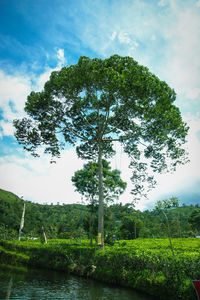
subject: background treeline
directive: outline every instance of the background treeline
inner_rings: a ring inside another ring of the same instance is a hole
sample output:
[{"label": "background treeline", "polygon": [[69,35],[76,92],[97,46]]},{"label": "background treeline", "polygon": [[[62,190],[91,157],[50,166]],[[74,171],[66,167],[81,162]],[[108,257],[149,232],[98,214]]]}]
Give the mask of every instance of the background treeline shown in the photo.
[{"label": "background treeline", "polygon": [[[97,207],[89,205],[71,204],[59,205],[44,205],[22,200],[17,196],[10,192],[0,189],[0,239],[17,239],[24,201],[26,203],[25,219],[23,231],[23,237],[33,238],[42,236],[42,226],[48,238],[73,238],[77,239],[86,237],[95,238],[97,234]],[[104,210],[105,214],[105,234],[107,241],[112,241],[114,235],[116,239],[151,238],[167,237],[167,226],[166,221],[162,213],[156,209],[151,211],[147,210],[143,212],[134,209],[134,206],[130,204],[123,205],[120,203],[116,205],[105,206]],[[184,205],[167,211],[168,218],[172,237],[192,237],[200,231],[200,206],[196,205],[189,206]]]}]

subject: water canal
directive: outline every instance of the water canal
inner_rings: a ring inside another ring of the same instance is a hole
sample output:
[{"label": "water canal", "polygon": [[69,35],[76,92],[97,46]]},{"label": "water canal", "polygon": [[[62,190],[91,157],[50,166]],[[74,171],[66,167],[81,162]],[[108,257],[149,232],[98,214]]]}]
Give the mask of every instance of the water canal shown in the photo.
[{"label": "water canal", "polygon": [[118,299],[127,300],[152,300],[153,298],[130,289],[110,285],[85,278],[68,275],[62,272],[43,270],[29,269],[26,271],[18,271],[11,269],[9,269],[5,268],[0,268],[0,300],[14,299],[23,300],[48,300],[52,299],[55,300],[59,299],[74,300],[120,300]]}]

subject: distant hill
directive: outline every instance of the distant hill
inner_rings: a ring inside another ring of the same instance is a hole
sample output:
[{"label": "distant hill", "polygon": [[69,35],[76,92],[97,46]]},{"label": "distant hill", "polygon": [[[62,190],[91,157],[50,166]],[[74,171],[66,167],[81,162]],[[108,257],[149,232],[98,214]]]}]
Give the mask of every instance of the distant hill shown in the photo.
[{"label": "distant hill", "polygon": [[[97,236],[97,206],[91,215],[90,207],[86,205],[74,204],[58,205],[48,205],[33,203],[29,201],[25,201],[11,192],[0,189],[0,238],[7,238],[9,239],[17,237],[24,203],[26,204],[24,228],[23,229],[23,236],[36,237],[42,235],[42,228],[43,226],[48,237],[57,238],[66,238],[71,236],[80,235],[80,229],[83,236],[90,233]],[[130,204],[122,205],[121,203],[117,205],[105,206],[105,234],[112,236],[114,231],[118,230],[117,233],[121,239],[127,239],[137,237],[165,237],[167,233],[166,228],[166,224],[164,216],[156,210],[140,212],[135,210]],[[177,237],[193,236],[194,232],[189,220],[191,215],[194,210],[200,210],[200,208],[191,205],[189,206],[184,205],[168,211],[167,213],[171,228],[172,236]],[[90,227],[92,222],[94,227]]]},{"label": "distant hill", "polygon": [[11,192],[1,189],[0,190],[0,202],[1,200],[3,201],[7,201],[9,203],[13,203],[17,201],[18,202],[22,202],[22,198],[21,200],[18,196]]},{"label": "distant hill", "polygon": [[15,229],[19,228],[19,224],[22,212],[22,205],[23,205],[22,201],[19,197],[12,193],[4,190],[0,189],[0,223],[2,226],[4,225],[10,228],[14,228]]},{"label": "distant hill", "polygon": [[8,230],[18,232],[22,214],[23,208],[23,203],[26,203],[24,228],[23,229],[24,234],[28,234],[32,236],[36,236],[41,233],[42,225],[48,231],[49,235],[53,237],[63,230],[64,231],[70,232],[74,229],[78,228],[80,220],[80,213],[83,206],[78,204],[56,205],[45,205],[41,204],[33,203],[29,201],[24,201],[14,194],[10,192],[0,189],[0,227],[2,228],[6,227]]}]

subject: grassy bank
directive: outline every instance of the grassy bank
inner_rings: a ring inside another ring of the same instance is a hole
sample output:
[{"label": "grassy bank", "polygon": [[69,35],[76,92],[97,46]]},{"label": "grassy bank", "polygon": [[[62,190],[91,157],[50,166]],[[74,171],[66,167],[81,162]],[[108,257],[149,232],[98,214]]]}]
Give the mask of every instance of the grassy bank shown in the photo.
[{"label": "grassy bank", "polygon": [[94,244],[92,247],[87,240],[82,241],[80,246],[68,240],[49,240],[48,244],[42,244],[38,241],[0,241],[0,263],[18,265],[31,265],[35,267],[40,267],[60,270],[79,275],[91,277],[98,280],[130,287],[150,294],[162,299],[196,299],[195,292],[191,282],[192,279],[200,279],[200,240],[196,239],[172,239],[175,255],[172,255],[167,239],[139,239],[128,241],[122,241],[112,246],[105,246],[105,250],[97,250]]}]

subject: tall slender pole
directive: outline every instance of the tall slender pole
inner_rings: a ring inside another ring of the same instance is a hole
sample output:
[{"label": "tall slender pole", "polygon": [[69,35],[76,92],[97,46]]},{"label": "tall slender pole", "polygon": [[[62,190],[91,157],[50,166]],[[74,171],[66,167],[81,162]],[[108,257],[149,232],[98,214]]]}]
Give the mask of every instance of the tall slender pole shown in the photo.
[{"label": "tall slender pole", "polygon": [[47,244],[47,240],[46,236],[43,225],[42,228],[45,244],[46,242]]},{"label": "tall slender pole", "polygon": [[20,242],[20,236],[22,232],[23,226],[24,228],[24,223],[25,209],[25,203],[24,203],[22,215],[21,220],[19,231],[19,235],[18,239]]}]

